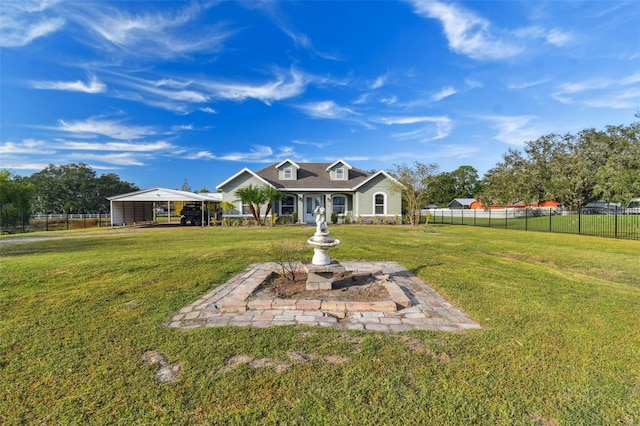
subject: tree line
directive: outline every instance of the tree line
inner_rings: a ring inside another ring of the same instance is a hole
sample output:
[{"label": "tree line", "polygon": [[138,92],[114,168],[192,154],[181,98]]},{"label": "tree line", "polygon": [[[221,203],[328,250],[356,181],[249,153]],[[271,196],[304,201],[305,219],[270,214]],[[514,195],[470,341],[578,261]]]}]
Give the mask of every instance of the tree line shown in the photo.
[{"label": "tree line", "polygon": [[131,183],[123,181],[115,174],[111,173],[98,176],[90,166],[81,163],[57,166],[50,165],[41,171],[27,177],[23,177],[13,174],[6,170],[0,170],[0,225],[3,230],[11,229],[16,226],[27,223],[32,213],[108,213],[110,207],[107,197],[140,190],[137,186]]},{"label": "tree line", "polygon": [[406,215],[408,223],[418,223],[420,210],[429,204],[444,206],[454,198],[477,198],[485,207],[510,205],[521,203],[525,205],[534,205],[547,200],[554,200],[571,209],[576,209],[590,202],[600,201],[619,202],[625,205],[633,198],[640,196],[640,122],[624,126],[607,126],[604,130],[586,129],[576,134],[549,134],[525,143],[522,150],[510,149],[502,156],[502,160],[480,179],[472,166],[462,166],[452,172],[438,173],[438,165],[420,163],[395,165],[390,174],[399,181],[403,197],[404,211],[414,213]]}]

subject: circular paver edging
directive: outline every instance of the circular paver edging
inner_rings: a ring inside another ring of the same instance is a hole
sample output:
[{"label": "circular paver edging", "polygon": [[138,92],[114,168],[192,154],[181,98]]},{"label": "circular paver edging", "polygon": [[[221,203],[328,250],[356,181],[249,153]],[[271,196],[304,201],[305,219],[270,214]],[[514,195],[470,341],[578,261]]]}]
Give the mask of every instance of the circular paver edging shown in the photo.
[{"label": "circular paver edging", "polygon": [[482,329],[480,325],[462,311],[454,306],[416,276],[395,262],[342,262],[346,269],[355,273],[369,272],[379,274],[390,294],[390,300],[370,303],[311,300],[269,299],[246,300],[279,267],[275,262],[252,265],[243,272],[172,316],[167,326],[179,329],[226,326],[268,327],[282,325],[301,325],[390,332],[416,330],[459,331],[469,329]]}]

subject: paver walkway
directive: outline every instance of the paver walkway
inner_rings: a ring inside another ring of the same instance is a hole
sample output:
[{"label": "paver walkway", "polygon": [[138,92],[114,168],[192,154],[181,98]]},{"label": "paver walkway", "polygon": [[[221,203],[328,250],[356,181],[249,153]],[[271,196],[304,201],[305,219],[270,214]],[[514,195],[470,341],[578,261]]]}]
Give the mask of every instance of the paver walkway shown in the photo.
[{"label": "paver walkway", "polygon": [[277,271],[280,266],[275,263],[267,263],[252,265],[245,271],[181,310],[171,318],[168,327],[187,329],[203,327],[234,326],[268,327],[282,325],[294,325],[323,326],[350,329],[395,332],[419,329],[423,330],[456,331],[482,328],[479,324],[459,309],[455,307],[417,277],[395,262],[341,262],[347,270],[356,273],[372,273],[376,272],[388,275],[388,279],[398,285],[411,301],[411,307],[391,311],[385,307],[380,310],[370,309],[361,311],[357,310],[357,305],[351,305],[351,309],[343,302],[277,299],[253,300],[246,302],[247,298],[273,271]]}]

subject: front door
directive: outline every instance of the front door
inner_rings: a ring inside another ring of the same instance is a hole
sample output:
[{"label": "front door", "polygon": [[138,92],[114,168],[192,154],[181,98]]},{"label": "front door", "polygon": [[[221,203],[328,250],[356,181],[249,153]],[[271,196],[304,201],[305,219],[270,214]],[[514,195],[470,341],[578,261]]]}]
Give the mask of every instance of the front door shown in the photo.
[{"label": "front door", "polygon": [[305,195],[304,219],[304,223],[315,223],[314,211],[317,206],[324,207],[324,197],[320,195]]}]

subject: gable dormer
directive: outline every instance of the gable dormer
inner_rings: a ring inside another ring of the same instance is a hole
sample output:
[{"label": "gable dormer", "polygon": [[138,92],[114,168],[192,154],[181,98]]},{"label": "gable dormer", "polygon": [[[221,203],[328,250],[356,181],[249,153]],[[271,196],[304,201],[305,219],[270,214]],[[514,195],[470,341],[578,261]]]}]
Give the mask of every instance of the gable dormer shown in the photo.
[{"label": "gable dormer", "polygon": [[297,180],[297,171],[301,168],[296,163],[288,159],[286,159],[274,167],[278,170],[278,180]]},{"label": "gable dormer", "polygon": [[349,164],[342,160],[338,160],[327,167],[326,171],[330,174],[330,180],[349,180],[349,170],[353,169]]}]

